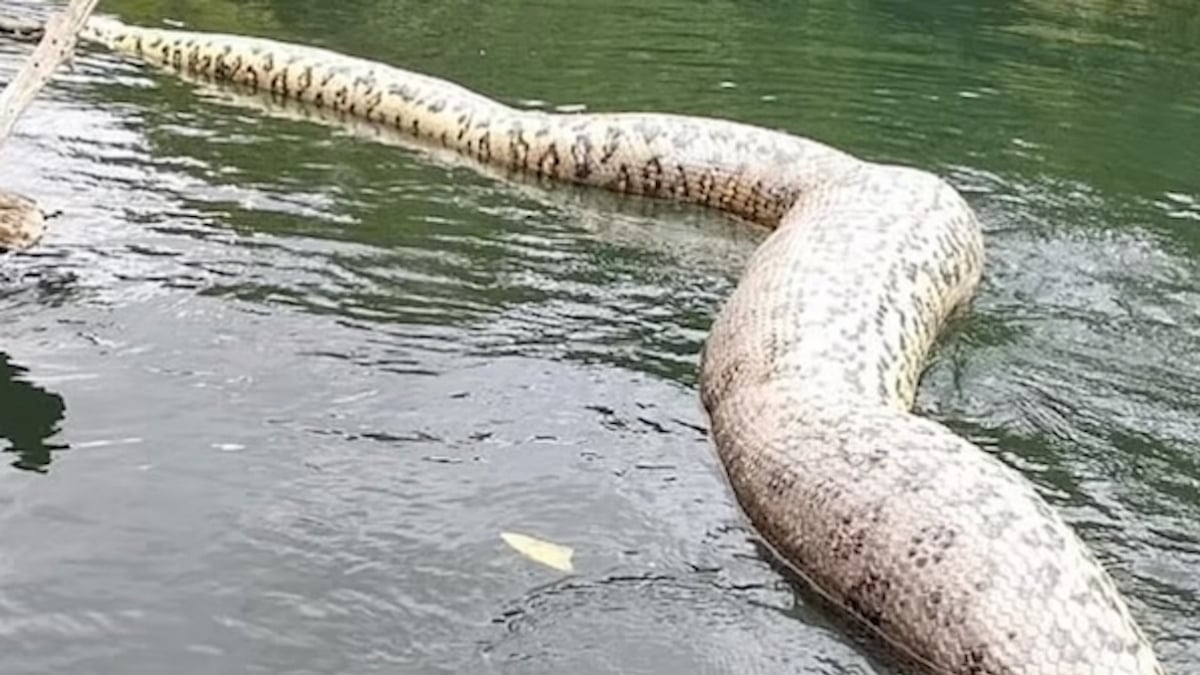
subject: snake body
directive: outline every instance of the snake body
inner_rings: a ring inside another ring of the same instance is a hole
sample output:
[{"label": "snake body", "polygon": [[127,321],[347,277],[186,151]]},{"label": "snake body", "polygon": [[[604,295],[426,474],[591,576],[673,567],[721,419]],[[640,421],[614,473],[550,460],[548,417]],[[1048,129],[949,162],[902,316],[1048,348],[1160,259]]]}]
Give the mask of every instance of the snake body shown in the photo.
[{"label": "snake body", "polygon": [[740,506],[769,546],[812,586],[934,672],[959,675],[1126,675],[1164,672],[1109,576],[1072,530],[1020,474],[945,427],[909,412],[928,355],[949,317],[969,302],[980,279],[984,252],[979,224],[965,200],[938,176],[911,168],[866,162],[816,141],[724,120],[651,113],[557,114],[516,109],[445,80],[321,49],[250,37],[137,27],[99,16],[88,23],[83,36],[126,55],[185,73],[245,85],[386,124],[492,165],[621,192],[704,204],[772,228],[717,317],[701,355],[700,390],[721,464]]}]

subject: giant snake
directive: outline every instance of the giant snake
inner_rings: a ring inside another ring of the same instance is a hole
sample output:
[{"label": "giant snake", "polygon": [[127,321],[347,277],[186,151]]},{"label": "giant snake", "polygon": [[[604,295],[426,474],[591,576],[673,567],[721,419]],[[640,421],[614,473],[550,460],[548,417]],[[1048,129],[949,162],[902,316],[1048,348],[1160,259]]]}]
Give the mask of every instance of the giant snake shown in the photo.
[{"label": "giant snake", "polygon": [[812,140],[726,120],[653,113],[559,114],[515,109],[451,82],[322,49],[248,37],[129,26],[110,18],[92,18],[82,36],[116,51],[189,75],[243,85],[390,126],[496,167],[615,191],[707,205],[774,229],[754,254],[714,323],[700,358],[700,390],[721,464],[739,504],[769,547],[811,586],[932,672],[969,675],[1164,674],[1163,670],[1113,582],[1087,547],[1021,474],[938,423],[911,414],[918,381],[935,341],[951,317],[969,303],[981,278],[984,246],[977,218],[959,193],[940,177],[917,169],[867,162]]}]

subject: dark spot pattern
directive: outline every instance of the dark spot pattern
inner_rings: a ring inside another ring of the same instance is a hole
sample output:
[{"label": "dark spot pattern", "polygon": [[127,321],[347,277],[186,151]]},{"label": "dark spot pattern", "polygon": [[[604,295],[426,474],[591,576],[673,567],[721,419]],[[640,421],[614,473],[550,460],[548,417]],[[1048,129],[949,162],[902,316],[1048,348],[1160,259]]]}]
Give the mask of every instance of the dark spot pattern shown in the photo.
[{"label": "dark spot pattern", "polygon": [[983,258],[981,229],[970,207],[946,181],[920,170],[867,163],[816,141],[728,121],[646,113],[556,115],[516,110],[451,83],[310,48],[254,38],[132,27],[107,18],[93,18],[84,36],[161,65],[247,85],[391,125],[492,164],[607,189],[705,204],[775,229],[754,256],[715,321],[701,354],[700,395],[734,494],[758,532],[797,570],[876,629],[949,674],[960,675],[1088,672],[1098,675],[1162,675],[1162,670],[1109,577],[1073,532],[1018,473],[944,427],[909,413],[928,354],[951,314],[971,301],[980,277]]}]

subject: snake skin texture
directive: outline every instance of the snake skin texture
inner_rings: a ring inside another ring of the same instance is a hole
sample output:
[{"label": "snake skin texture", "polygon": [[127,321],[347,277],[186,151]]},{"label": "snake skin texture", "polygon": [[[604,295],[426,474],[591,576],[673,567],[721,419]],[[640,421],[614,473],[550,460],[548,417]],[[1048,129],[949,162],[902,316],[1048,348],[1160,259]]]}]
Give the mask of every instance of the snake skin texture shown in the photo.
[{"label": "snake skin texture", "polygon": [[387,124],[490,165],[626,193],[705,204],[775,229],[753,257],[712,327],[701,357],[700,389],[721,463],[743,512],[774,551],[814,588],[866,623],[890,644],[937,673],[972,675],[1130,675],[1164,673],[1108,574],[1071,529],[1020,474],[946,428],[909,412],[927,357],[950,315],[968,305],[980,280],[984,251],[979,224],[964,199],[942,179],[921,170],[866,162],[815,141],[730,121],[651,113],[553,114],[515,109],[447,81],[326,50],[249,37],[133,27],[108,18],[93,18],[83,37],[159,66],[217,81],[233,82]]}]

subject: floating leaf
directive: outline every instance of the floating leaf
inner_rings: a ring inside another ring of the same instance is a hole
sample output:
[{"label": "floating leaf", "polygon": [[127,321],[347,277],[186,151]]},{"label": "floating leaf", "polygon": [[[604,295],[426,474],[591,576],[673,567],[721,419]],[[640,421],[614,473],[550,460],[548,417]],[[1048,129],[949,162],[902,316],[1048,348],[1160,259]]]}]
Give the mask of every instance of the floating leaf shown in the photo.
[{"label": "floating leaf", "polygon": [[500,536],[511,547],[523,555],[537,562],[557,570],[565,572],[573,572],[572,558],[574,553],[572,548],[541,540],[522,534],[507,532],[502,532]]}]

